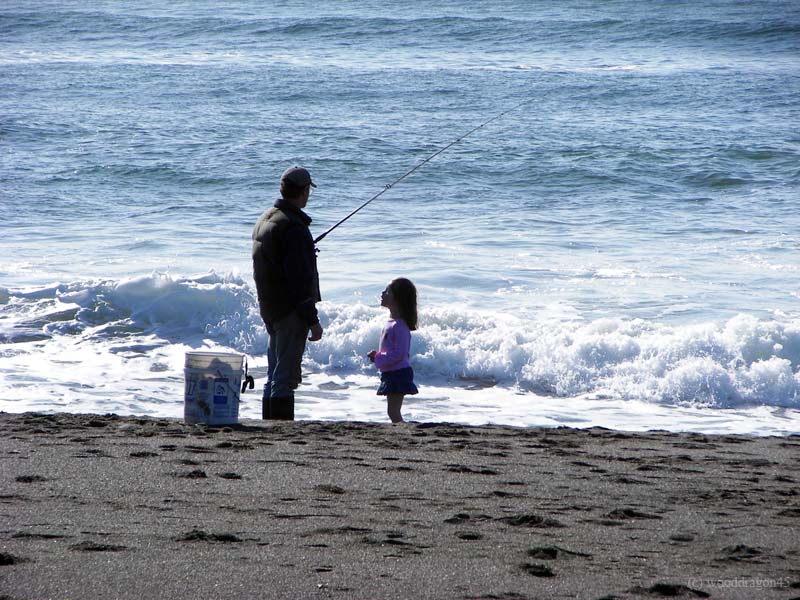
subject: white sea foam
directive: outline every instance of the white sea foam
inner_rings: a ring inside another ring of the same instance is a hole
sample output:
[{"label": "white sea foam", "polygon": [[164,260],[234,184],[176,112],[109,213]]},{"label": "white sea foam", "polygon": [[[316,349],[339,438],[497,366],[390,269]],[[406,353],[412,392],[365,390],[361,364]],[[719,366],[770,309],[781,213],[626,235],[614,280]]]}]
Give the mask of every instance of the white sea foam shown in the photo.
[{"label": "white sea foam", "polygon": [[[724,322],[679,327],[637,319],[562,320],[550,317],[530,322],[508,314],[465,310],[445,305],[421,309],[419,330],[413,335],[412,360],[423,394],[409,403],[423,418],[476,422],[568,423],[576,408],[594,411],[577,419],[581,425],[649,422],[654,413],[674,415],[650,423],[678,429],[689,424],[670,420],[685,410],[696,416],[714,410],[800,409],[800,322],[787,318],[761,320],[743,314]],[[9,299],[0,313],[0,370],[5,374],[0,385],[0,407],[4,410],[66,410],[181,415],[183,353],[194,348],[227,348],[248,355],[250,365],[264,373],[266,340],[250,284],[234,274],[178,278],[161,273],[126,280],[81,282],[8,292]],[[309,346],[304,368],[309,375],[305,388],[305,418],[382,418],[382,406],[373,398],[376,375],[365,354],[377,345],[380,330],[387,316],[384,309],[359,303],[339,304],[324,302],[319,306],[326,336]]]}]

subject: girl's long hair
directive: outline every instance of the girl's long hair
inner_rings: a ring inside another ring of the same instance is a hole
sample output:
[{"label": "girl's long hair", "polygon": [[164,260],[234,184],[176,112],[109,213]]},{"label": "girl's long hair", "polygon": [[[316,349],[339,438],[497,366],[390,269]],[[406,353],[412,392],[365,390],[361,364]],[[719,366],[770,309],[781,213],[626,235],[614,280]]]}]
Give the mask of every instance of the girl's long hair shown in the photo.
[{"label": "girl's long hair", "polygon": [[413,331],[417,329],[418,322],[417,301],[417,291],[415,286],[409,279],[403,278],[398,278],[393,280],[390,284],[393,296],[397,302],[400,315],[410,330]]}]

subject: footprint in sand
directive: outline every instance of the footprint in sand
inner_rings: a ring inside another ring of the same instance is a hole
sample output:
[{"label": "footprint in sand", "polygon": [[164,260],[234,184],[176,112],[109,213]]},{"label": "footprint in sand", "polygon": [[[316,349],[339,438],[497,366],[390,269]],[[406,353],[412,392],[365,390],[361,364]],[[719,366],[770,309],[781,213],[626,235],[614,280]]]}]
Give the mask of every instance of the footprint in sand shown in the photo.
[{"label": "footprint in sand", "polygon": [[542,528],[558,528],[567,527],[563,523],[551,518],[533,514],[521,514],[513,516],[500,518],[500,520],[510,525],[515,526]]},{"label": "footprint in sand", "polygon": [[686,597],[707,598],[711,596],[708,593],[679,584],[663,583],[657,583],[649,588],[635,587],[629,591],[638,596],[644,594],[651,596],[674,597]]},{"label": "footprint in sand", "polygon": [[527,552],[528,556],[540,560],[554,560],[569,557],[591,557],[592,555],[588,553],[578,552],[565,549],[558,546],[545,546],[530,548]]},{"label": "footprint in sand", "polygon": [[545,565],[540,564],[528,563],[523,563],[520,567],[523,571],[530,575],[537,577],[553,577],[556,575],[551,568]]},{"label": "footprint in sand", "polygon": [[208,477],[205,471],[198,469],[185,473],[178,473],[173,476],[178,478],[195,479],[204,479]]},{"label": "footprint in sand", "polygon": [[200,529],[194,529],[174,539],[179,542],[209,542],[232,543],[242,542],[243,540],[234,534],[226,533],[209,533]]},{"label": "footprint in sand", "polygon": [[760,562],[759,558],[762,554],[761,550],[742,544],[722,548],[723,556],[722,560],[737,561],[747,561]]},{"label": "footprint in sand", "polygon": [[7,566],[29,562],[30,559],[25,558],[14,555],[6,552],[0,552],[0,566]]},{"label": "footprint in sand", "polygon": [[74,551],[87,552],[117,552],[127,550],[126,546],[122,546],[107,544],[103,544],[90,541],[85,541],[70,546],[70,549]]},{"label": "footprint in sand", "polygon": [[42,476],[36,475],[23,475],[16,477],[16,481],[20,483],[36,483],[45,482],[49,480]]}]

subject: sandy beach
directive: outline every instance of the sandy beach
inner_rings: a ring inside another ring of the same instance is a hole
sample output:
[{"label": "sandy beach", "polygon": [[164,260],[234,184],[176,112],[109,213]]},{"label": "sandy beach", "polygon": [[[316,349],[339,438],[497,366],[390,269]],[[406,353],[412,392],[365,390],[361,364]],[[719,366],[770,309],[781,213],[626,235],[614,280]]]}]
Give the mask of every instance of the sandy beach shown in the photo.
[{"label": "sandy beach", "polygon": [[490,599],[769,598],[800,599],[800,436],[766,438],[649,432],[636,434],[599,429],[541,429],[413,423],[398,425],[339,422],[247,422],[235,427],[188,426],[177,420],[91,415],[1,414],[0,419],[0,598],[17,600],[193,598]]}]

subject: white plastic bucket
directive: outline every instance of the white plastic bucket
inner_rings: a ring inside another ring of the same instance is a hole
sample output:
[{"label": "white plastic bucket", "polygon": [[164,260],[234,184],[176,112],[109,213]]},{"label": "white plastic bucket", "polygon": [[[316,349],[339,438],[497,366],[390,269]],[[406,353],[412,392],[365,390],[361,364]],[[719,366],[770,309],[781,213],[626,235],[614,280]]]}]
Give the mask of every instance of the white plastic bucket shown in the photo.
[{"label": "white plastic bucket", "polygon": [[184,420],[188,424],[204,423],[213,425],[238,424],[239,402],[242,374],[243,356],[238,354],[199,351],[185,354],[185,370]]}]

